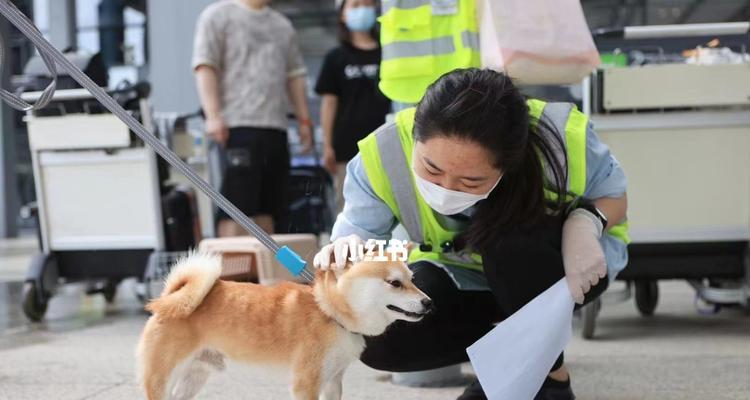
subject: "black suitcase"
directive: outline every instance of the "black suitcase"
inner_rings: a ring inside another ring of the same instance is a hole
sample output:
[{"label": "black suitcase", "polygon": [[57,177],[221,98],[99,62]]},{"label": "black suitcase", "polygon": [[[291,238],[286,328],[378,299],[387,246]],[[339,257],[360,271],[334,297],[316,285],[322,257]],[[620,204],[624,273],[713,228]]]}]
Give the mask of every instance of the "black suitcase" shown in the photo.
[{"label": "black suitcase", "polygon": [[288,214],[277,221],[275,228],[278,233],[311,233],[317,235],[324,232],[330,232],[335,216],[332,208],[333,196],[332,180],[328,172],[318,165],[291,167],[287,188]]},{"label": "black suitcase", "polygon": [[191,188],[180,186],[167,187],[162,197],[162,208],[165,238],[165,246],[167,251],[186,251],[196,247],[197,243],[200,239],[200,224],[198,219],[195,193]]}]

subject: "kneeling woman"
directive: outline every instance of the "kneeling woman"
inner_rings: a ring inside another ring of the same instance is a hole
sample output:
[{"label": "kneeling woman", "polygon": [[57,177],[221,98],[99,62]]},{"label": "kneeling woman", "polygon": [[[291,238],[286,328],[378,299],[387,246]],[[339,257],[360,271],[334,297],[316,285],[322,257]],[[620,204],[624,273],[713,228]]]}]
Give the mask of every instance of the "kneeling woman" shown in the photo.
[{"label": "kneeling woman", "polygon": [[[431,85],[417,107],[399,112],[394,123],[387,123],[359,143],[359,153],[348,165],[344,189],[345,207],[334,225],[331,244],[324,247],[314,260],[317,267],[342,267],[354,248],[367,239],[387,239],[400,222],[417,248],[408,256],[415,284],[433,299],[436,311],[418,323],[396,323],[381,337],[370,338],[361,361],[376,369],[401,372],[432,369],[467,361],[466,347],[564,276],[577,303],[583,304],[598,296],[627,261],[626,200],[626,181],[619,164],[590,128],[587,117],[568,104],[527,100],[504,74],[488,70],[470,69],[452,71]],[[570,380],[561,354],[536,399],[573,399]],[[486,399],[478,382],[474,382],[459,399]]]}]

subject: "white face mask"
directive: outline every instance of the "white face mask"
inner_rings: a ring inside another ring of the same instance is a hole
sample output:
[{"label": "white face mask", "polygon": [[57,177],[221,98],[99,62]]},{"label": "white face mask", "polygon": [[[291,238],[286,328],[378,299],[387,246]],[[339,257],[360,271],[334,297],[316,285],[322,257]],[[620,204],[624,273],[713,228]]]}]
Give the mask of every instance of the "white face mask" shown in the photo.
[{"label": "white face mask", "polygon": [[452,215],[460,213],[471,207],[479,201],[487,198],[501,180],[502,176],[499,178],[488,192],[484,194],[474,194],[446,189],[419,176],[412,164],[412,168],[418,190],[424,199],[431,208],[443,215]]}]

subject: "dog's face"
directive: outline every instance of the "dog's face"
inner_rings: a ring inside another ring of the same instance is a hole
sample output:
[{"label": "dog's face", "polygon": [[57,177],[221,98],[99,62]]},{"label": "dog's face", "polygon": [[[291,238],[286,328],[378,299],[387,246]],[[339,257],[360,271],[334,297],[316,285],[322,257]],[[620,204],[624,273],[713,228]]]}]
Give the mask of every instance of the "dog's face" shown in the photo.
[{"label": "dog's face", "polygon": [[337,286],[340,294],[344,297],[361,328],[361,332],[370,335],[376,335],[382,333],[388,325],[397,320],[401,320],[413,322],[421,320],[433,308],[431,299],[412,283],[412,273],[404,262],[380,261],[363,261],[350,266],[338,277]]}]

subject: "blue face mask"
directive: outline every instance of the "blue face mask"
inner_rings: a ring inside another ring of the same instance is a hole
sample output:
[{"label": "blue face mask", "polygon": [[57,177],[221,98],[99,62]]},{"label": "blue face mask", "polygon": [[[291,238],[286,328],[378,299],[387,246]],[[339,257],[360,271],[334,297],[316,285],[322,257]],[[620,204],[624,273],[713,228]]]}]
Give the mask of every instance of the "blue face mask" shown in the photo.
[{"label": "blue face mask", "polygon": [[360,32],[366,32],[372,29],[376,21],[376,12],[374,7],[370,6],[362,6],[359,7],[347,9],[345,13],[345,21],[347,26],[351,31]]}]

